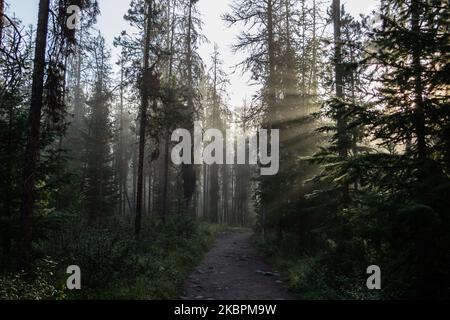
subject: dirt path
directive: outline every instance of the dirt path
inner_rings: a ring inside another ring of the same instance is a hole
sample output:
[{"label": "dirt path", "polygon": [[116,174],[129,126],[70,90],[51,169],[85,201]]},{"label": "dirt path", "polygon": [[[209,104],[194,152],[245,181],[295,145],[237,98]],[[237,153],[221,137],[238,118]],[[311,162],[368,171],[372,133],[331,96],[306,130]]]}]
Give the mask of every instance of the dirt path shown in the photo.
[{"label": "dirt path", "polygon": [[185,293],[183,299],[196,300],[239,300],[243,299],[254,300],[288,300],[296,298],[288,292],[278,274],[272,270],[268,264],[259,256],[250,238],[251,232],[225,232],[219,234],[213,247],[206,255],[201,263],[188,278],[185,284]]}]

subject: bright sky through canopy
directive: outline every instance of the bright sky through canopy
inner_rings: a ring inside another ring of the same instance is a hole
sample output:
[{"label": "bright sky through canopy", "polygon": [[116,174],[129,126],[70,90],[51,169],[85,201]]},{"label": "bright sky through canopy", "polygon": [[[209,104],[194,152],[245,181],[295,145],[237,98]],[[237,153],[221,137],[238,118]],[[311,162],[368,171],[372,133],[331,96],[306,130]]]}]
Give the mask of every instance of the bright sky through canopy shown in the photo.
[{"label": "bright sky through canopy", "polygon": [[[205,63],[209,64],[211,54],[215,43],[219,46],[222,59],[224,61],[225,71],[229,73],[230,83],[229,90],[230,102],[232,107],[240,106],[244,98],[250,100],[256,89],[248,84],[250,78],[249,75],[242,75],[240,70],[234,71],[233,67],[241,61],[245,57],[241,54],[234,54],[230,48],[239,32],[239,27],[227,28],[225,24],[221,19],[221,15],[229,11],[229,7],[233,0],[200,0],[198,5],[203,21],[203,33],[208,39],[210,43],[203,43],[200,48],[199,52]],[[127,12],[130,0],[98,0],[100,5],[101,14],[98,18],[98,22],[96,26],[101,32],[106,39],[112,50],[114,59],[118,56],[118,50],[112,47],[114,37],[118,36],[122,30],[126,30],[130,28],[127,22],[123,20],[123,15]],[[15,12],[17,17],[23,20],[24,24],[36,24],[39,0],[16,0],[12,1],[5,1],[10,5],[9,12]],[[369,13],[378,2],[374,0],[347,0],[342,2],[349,13],[357,17],[362,13]]]}]

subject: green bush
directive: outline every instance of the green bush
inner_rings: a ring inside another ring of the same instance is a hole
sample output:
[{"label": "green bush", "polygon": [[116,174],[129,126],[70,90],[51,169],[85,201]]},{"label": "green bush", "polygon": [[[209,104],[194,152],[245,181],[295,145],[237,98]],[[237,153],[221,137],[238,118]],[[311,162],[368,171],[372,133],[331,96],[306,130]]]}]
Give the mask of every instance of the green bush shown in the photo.
[{"label": "green bush", "polygon": [[65,298],[64,290],[56,287],[54,278],[57,265],[55,262],[48,259],[44,259],[37,262],[36,265],[35,272],[31,274],[20,273],[0,276],[0,300],[38,300],[61,299]]},{"label": "green bush", "polygon": [[[50,237],[50,241],[42,243],[40,250],[48,252],[59,261],[61,266],[77,265],[81,268],[82,280],[82,290],[69,292],[67,298],[74,299],[161,299],[178,298],[181,293],[183,283],[188,274],[197,263],[212,241],[215,230],[212,226],[201,223],[185,215],[168,216],[165,222],[155,219],[144,219],[139,241],[134,238],[133,225],[124,219],[114,219],[97,228],[88,228],[83,221],[71,221],[70,225],[63,227],[64,232],[56,232]],[[58,277],[61,284],[66,278],[65,269],[61,268]]]},{"label": "green bush", "polygon": [[296,242],[287,235],[283,241],[278,240],[276,236],[272,235],[268,235],[265,239],[257,238],[258,246],[265,256],[274,264],[277,269],[281,271],[290,289],[298,295],[301,299],[310,300],[317,300],[330,299],[334,300],[349,299],[381,299],[380,292],[370,291],[365,287],[366,281],[366,267],[369,265],[364,266],[364,261],[360,261],[351,267],[349,273],[346,269],[345,263],[341,263],[341,253],[330,251],[312,256],[305,255],[301,247],[301,243]]}]

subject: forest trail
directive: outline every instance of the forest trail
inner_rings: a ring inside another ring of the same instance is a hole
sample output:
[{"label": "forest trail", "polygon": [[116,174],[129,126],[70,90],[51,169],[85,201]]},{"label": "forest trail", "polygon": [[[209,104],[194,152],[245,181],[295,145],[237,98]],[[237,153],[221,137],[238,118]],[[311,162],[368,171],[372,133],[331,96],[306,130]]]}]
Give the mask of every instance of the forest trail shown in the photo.
[{"label": "forest trail", "polygon": [[252,232],[223,232],[218,235],[214,245],[187,279],[185,285],[185,292],[182,299],[197,300],[291,300],[297,299],[291,294],[290,294],[277,273],[271,270],[270,266],[260,256],[251,240]]}]

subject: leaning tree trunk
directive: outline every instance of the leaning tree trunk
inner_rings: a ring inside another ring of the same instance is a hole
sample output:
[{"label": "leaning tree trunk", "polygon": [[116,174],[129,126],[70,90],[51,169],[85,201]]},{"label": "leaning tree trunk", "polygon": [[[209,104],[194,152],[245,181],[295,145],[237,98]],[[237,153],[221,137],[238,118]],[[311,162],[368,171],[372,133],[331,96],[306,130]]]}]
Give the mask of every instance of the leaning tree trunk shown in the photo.
[{"label": "leaning tree trunk", "polygon": [[149,103],[148,85],[145,80],[149,79],[148,73],[150,72],[149,68],[150,46],[150,36],[152,20],[152,0],[147,1],[148,5],[147,20],[144,42],[143,74],[142,76],[141,91],[140,129],[138,161],[137,180],[136,211],[135,222],[135,236],[138,237],[140,233],[141,227],[143,196],[144,170],[144,159],[146,135],[147,115]]},{"label": "leaning tree trunk", "polygon": [[2,44],[3,27],[4,15],[4,0],[0,0],[0,48]]},{"label": "leaning tree trunk", "polygon": [[35,201],[36,168],[39,155],[40,141],[40,125],[43,102],[44,79],[48,24],[50,0],[41,0],[39,6],[38,23],[36,37],[36,42],[32,83],[31,104],[27,126],[27,140],[25,153],[22,200],[20,210],[20,218],[21,238],[19,242],[19,250],[18,263],[19,267],[26,267],[30,261],[30,257],[32,240],[32,219]]}]

